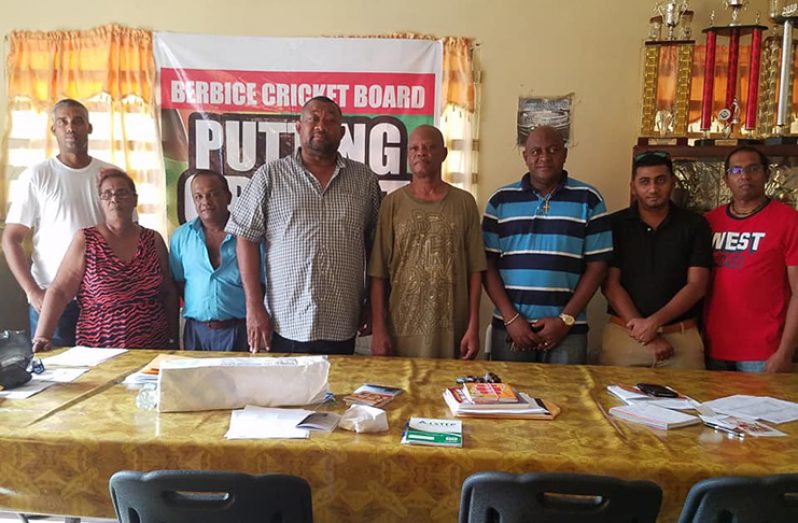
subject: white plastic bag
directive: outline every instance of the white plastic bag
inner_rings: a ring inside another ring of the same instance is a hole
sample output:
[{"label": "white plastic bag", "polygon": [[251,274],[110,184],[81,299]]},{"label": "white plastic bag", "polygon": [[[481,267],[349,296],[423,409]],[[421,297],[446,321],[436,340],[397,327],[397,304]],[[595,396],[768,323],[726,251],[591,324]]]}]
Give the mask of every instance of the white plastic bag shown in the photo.
[{"label": "white plastic bag", "polygon": [[341,428],[359,433],[380,432],[387,431],[389,427],[386,414],[384,410],[378,408],[362,405],[352,405],[343,415],[338,424]]},{"label": "white plastic bag", "polygon": [[321,402],[328,391],[329,362],[325,356],[300,356],[280,358],[256,358],[248,357],[226,358],[194,358],[167,360],[161,364],[159,375],[159,392],[158,411],[163,412],[196,411],[204,410],[237,409],[250,405],[265,407],[298,406]]}]

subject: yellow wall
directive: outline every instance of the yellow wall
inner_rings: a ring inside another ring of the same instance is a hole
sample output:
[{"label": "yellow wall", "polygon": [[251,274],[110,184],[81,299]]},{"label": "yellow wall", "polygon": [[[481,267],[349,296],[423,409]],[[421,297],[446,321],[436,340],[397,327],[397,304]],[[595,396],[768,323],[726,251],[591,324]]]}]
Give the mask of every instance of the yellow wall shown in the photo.
[{"label": "yellow wall", "polygon": [[[113,2],[106,0],[84,0],[72,4],[53,0],[4,0],[0,6],[0,34],[19,29],[46,30],[88,28],[112,22],[163,31],[276,36],[309,36],[375,34],[402,31],[473,37],[480,45],[479,56],[483,73],[480,170],[478,186],[480,208],[495,189],[518,178],[525,170],[514,142],[517,100],[519,96],[575,93],[573,143],[566,166],[573,175],[596,186],[603,193],[612,211],[628,203],[628,182],[631,148],[636,140],[640,117],[642,46],[656,0],[404,0],[392,3],[378,0],[227,1],[189,0],[139,0],[132,2]],[[690,7],[697,12],[692,31],[701,39],[700,29],[708,25],[710,10],[717,9],[719,24],[730,19],[721,0],[690,0]],[[748,12],[743,13],[744,20],[751,21],[757,8],[765,14],[768,0],[753,0]],[[5,123],[5,78],[0,85],[0,127]]]}]

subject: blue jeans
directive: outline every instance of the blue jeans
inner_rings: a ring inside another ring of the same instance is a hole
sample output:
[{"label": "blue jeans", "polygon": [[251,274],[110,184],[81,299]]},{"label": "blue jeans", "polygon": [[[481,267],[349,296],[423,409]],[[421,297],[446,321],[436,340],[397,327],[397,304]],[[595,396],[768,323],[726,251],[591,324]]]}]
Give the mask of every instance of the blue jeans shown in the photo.
[{"label": "blue jeans", "polygon": [[319,340],[304,342],[296,341],[284,338],[274,331],[272,334],[270,352],[287,353],[330,354],[328,355],[352,355],[354,352],[355,338],[341,341]]},{"label": "blue jeans", "polygon": [[711,358],[707,358],[707,369],[710,370],[735,371],[756,373],[760,373],[764,372],[766,364],[766,360],[739,361],[725,360],[720,360]]},{"label": "blue jeans", "polygon": [[[67,305],[56,326],[55,331],[51,337],[51,342],[54,347],[73,347],[76,343],[76,326],[80,310],[75,300],[71,300]],[[32,339],[35,335],[39,318],[39,314],[33,306],[29,305],[29,320]]]},{"label": "blue jeans", "polygon": [[186,317],[184,330],[183,343],[185,350],[210,351],[222,351],[226,352],[235,351],[249,351],[246,323],[243,319],[236,325],[218,329],[211,329],[206,322],[202,322]]},{"label": "blue jeans", "polygon": [[492,359],[498,361],[512,361],[536,363],[565,364],[585,364],[587,360],[587,334],[568,334],[553,349],[546,351],[541,350],[519,351],[511,350],[511,343],[507,343],[507,331],[502,327],[498,327],[494,324],[492,330]]}]

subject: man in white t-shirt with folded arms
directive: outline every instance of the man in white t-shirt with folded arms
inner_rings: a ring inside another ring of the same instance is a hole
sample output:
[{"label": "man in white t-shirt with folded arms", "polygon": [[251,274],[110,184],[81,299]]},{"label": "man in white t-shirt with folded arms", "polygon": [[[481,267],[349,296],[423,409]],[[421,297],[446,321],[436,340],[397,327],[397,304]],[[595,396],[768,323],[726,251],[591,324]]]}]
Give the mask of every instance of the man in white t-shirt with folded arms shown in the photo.
[{"label": "man in white t-shirt with folded arms", "polygon": [[[21,174],[11,202],[2,239],[2,245],[10,270],[28,298],[31,333],[35,332],[41,307],[46,289],[54,279],[59,266],[76,231],[82,228],[95,225],[103,221],[96,182],[100,170],[115,167],[88,155],[88,135],[93,131],[85,105],[71,99],[62,99],[52,109],[52,131],[58,143],[59,155],[27,169]],[[78,314],[77,303],[72,300],[59,320],[52,342],[54,346],[73,346],[75,342],[75,330]],[[32,229],[32,259],[27,258],[22,242]]]}]

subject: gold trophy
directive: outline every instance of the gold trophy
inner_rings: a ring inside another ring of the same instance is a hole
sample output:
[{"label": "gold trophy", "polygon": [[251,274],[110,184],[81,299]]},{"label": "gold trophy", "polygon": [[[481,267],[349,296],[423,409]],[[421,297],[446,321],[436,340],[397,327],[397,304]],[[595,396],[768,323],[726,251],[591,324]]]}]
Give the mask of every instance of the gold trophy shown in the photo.
[{"label": "gold trophy", "polygon": [[[638,145],[686,145],[690,89],[691,85],[691,72],[695,43],[691,38],[690,24],[694,12],[689,9],[687,0],[668,0],[656,5],[654,10],[656,14],[650,20],[650,29],[648,39],[645,43],[645,56],[641,130],[641,137],[638,141]],[[663,40],[661,32],[663,27],[667,28],[667,34]]]}]

